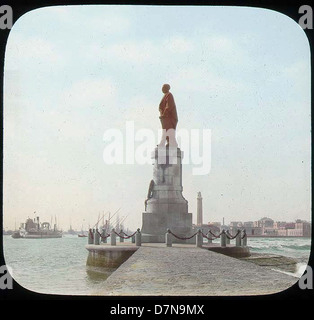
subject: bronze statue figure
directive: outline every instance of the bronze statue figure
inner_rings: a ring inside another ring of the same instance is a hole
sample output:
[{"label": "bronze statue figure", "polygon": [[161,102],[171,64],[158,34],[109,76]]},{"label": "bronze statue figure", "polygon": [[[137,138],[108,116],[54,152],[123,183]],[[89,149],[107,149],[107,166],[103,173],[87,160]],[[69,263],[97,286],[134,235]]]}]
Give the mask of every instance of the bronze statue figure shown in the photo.
[{"label": "bronze statue figure", "polygon": [[173,146],[177,147],[177,143],[175,137],[175,132],[178,120],[176,107],[173,95],[169,92],[170,88],[170,84],[164,84],[162,87],[162,91],[164,95],[159,105],[160,119],[163,131],[161,140],[158,146],[163,146],[167,140],[167,145]]}]

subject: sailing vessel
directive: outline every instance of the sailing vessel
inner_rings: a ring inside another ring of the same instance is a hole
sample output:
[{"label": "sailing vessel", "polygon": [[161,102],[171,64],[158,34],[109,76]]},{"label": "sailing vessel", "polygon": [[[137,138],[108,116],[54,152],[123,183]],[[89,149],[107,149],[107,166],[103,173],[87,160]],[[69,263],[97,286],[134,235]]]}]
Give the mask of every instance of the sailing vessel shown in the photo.
[{"label": "sailing vessel", "polygon": [[82,232],[78,233],[78,237],[87,237],[88,236],[86,231],[83,231],[83,224],[82,226],[81,231]]},{"label": "sailing vessel", "polygon": [[51,229],[50,224],[49,222],[45,222],[41,223],[39,222],[39,218],[38,216],[35,220],[28,218],[25,223],[22,223],[21,226],[18,231],[17,231],[12,234],[12,238],[25,238],[30,239],[51,238],[61,238],[62,236],[62,231],[58,230],[56,225],[55,223],[53,229]]}]

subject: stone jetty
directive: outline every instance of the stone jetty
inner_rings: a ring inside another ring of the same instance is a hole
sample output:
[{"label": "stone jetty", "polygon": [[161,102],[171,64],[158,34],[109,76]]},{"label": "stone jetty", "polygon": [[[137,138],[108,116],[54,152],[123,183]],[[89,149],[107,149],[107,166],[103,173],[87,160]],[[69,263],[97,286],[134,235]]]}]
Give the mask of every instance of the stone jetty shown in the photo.
[{"label": "stone jetty", "polygon": [[[192,214],[188,208],[188,201],[183,197],[182,164],[184,152],[178,147],[175,136],[176,125],[178,121],[175,103],[168,84],[164,84],[162,88],[164,95],[159,106],[160,116],[163,132],[162,139],[152,153],[152,160],[154,158],[153,177],[150,181],[147,196],[144,202],[145,210],[142,214],[142,227],[130,236],[112,229],[110,234],[103,231],[102,235],[98,230],[90,230],[86,248],[89,252],[87,265],[91,267],[117,268],[106,280],[101,295],[122,296],[212,296],[257,295],[274,293],[287,289],[298,280],[291,276],[261,267],[257,264],[237,259],[231,256],[244,258],[250,256],[245,230],[240,230],[234,235],[223,229],[217,235],[210,230],[203,230],[202,203],[202,196],[198,193],[197,231],[192,225]],[[220,245],[214,244],[213,240],[220,238]],[[127,244],[123,241],[132,238],[132,243]],[[116,242],[116,237],[120,237],[120,243]],[[235,245],[229,243],[234,239]],[[110,245],[107,243],[110,235]]]},{"label": "stone jetty", "polygon": [[153,243],[145,243],[140,247],[118,268],[108,277],[104,284],[104,290],[97,293],[101,295],[120,296],[227,296],[250,295],[261,295],[277,293],[290,287],[297,282],[298,278],[251,263],[188,244],[175,244],[171,247],[167,247],[163,244]]}]

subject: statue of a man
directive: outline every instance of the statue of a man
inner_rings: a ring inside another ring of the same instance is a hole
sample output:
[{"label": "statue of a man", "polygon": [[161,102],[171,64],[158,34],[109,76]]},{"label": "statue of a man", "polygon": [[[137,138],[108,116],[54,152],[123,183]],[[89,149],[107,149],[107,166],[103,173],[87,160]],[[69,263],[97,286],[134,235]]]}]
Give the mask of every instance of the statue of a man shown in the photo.
[{"label": "statue of a man", "polygon": [[163,146],[167,140],[167,145],[176,147],[177,145],[175,136],[175,132],[178,120],[175,102],[172,94],[169,92],[170,88],[170,84],[164,84],[162,87],[162,91],[164,95],[159,105],[160,119],[163,131],[161,140],[158,146]]}]

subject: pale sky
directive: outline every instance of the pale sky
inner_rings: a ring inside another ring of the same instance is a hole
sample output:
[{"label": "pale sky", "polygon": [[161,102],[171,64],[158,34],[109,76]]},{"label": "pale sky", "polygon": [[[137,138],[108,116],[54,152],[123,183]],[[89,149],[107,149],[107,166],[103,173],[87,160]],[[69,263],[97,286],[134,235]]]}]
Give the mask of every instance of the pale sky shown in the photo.
[{"label": "pale sky", "polygon": [[192,175],[192,165],[183,165],[183,195],[189,202],[189,210],[196,222],[196,199],[198,190],[203,194],[204,221],[254,221],[266,216],[282,221],[293,221],[298,218],[311,220],[310,51],[306,35],[298,24],[283,14],[270,10],[240,7],[88,6],[66,6],[37,9],[26,14],[14,24],[8,39],[5,60],[4,117],[4,228],[13,228],[28,217],[40,216],[42,222],[56,216],[61,227],[66,231],[71,223],[76,230],[95,223],[99,213],[120,209],[120,216],[128,216],[124,222],[131,230],[141,227],[144,202],[153,172],[153,165],[127,164],[106,165],[103,160],[103,152],[106,144],[103,140],[104,131],[113,128],[124,130],[126,121],[134,121],[136,129],[146,128],[156,131],[160,128],[158,106],[162,96],[161,87],[163,83],[169,83],[176,102],[179,119],[178,129],[211,129],[211,172],[205,175]]}]

